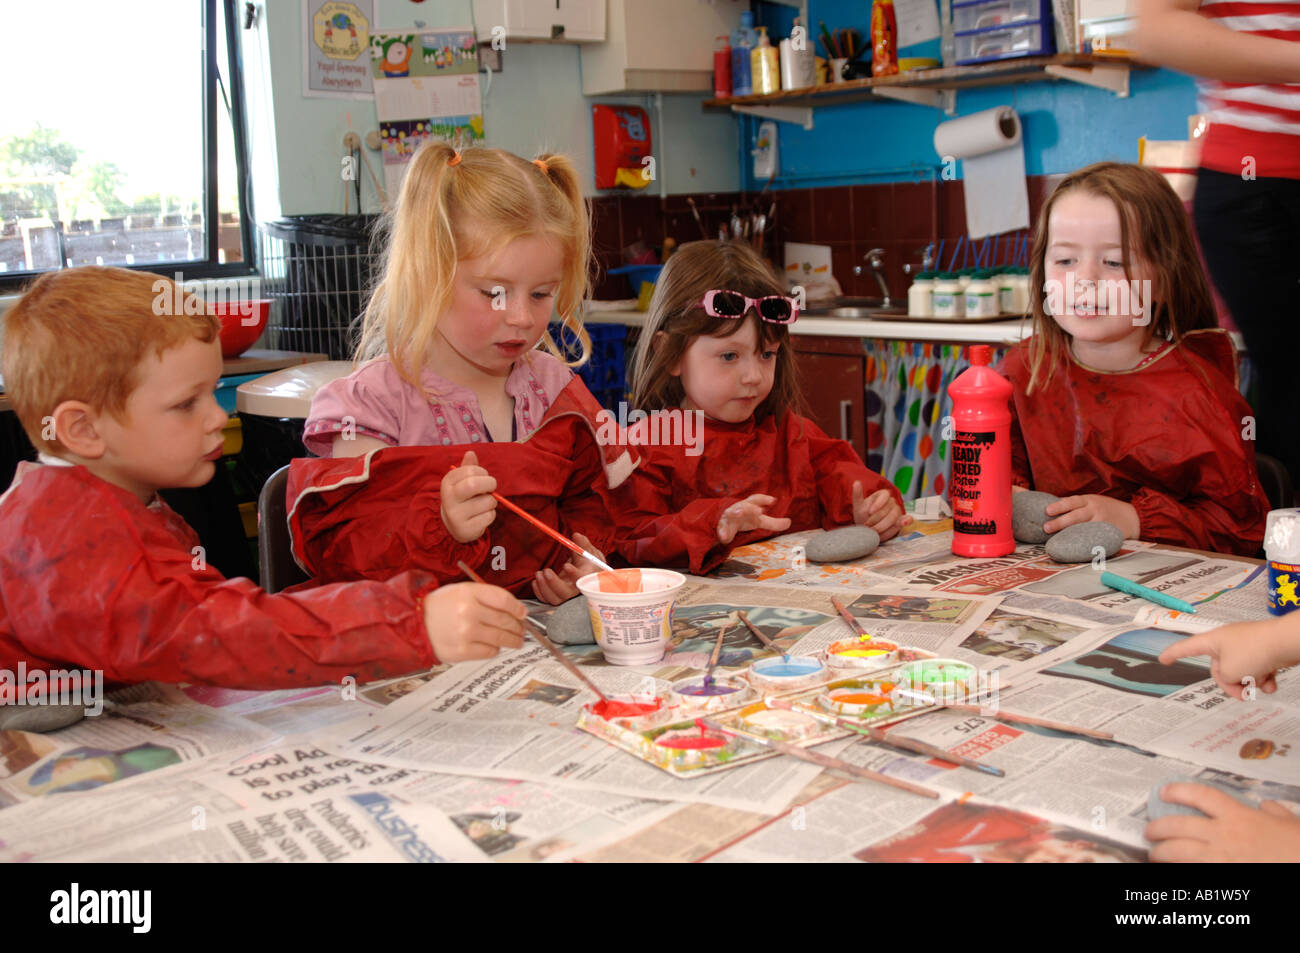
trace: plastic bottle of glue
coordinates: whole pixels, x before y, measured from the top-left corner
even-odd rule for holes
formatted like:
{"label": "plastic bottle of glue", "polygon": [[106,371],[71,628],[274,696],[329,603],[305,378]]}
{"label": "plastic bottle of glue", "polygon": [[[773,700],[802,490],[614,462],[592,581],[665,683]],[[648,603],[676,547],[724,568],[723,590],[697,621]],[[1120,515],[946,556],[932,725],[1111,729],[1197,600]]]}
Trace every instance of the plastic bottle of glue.
{"label": "plastic bottle of glue", "polygon": [[991,351],[988,345],[974,345],[969,348],[970,367],[955,379],[948,390],[953,402],[954,434],[950,447],[952,466],[949,493],[954,522],[953,554],[968,557],[994,557],[1012,553],[1016,547],[1012,532],[1010,435],[1011,414],[1009,404],[1013,389],[1009,381],[990,367]]}

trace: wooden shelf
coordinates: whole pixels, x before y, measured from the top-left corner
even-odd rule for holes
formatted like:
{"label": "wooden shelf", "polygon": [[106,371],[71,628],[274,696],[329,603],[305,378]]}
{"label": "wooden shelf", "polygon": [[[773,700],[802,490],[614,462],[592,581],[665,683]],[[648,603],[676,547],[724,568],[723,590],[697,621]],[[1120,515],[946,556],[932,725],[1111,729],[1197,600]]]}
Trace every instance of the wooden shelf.
{"label": "wooden shelf", "polygon": [[834,106],[883,98],[895,99],[938,108],[950,115],[955,114],[955,92],[960,89],[1057,79],[1081,83],[1109,90],[1122,98],[1129,96],[1129,71],[1140,64],[1126,57],[1102,54],[1056,54],[1047,56],[1025,57],[975,65],[919,70],[883,77],[873,77],[783,91],[771,94],[706,100],[702,105],[707,109],[722,109],[795,123],[812,129],[812,110],[818,107]]}

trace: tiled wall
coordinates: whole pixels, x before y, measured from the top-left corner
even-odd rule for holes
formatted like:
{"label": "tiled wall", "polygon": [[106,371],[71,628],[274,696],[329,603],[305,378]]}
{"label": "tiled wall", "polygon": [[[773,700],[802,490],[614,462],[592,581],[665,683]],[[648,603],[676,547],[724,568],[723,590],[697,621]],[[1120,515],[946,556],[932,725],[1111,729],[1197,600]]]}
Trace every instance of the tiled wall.
{"label": "tiled wall", "polygon": [[[774,199],[777,204],[776,223],[763,252],[778,265],[784,241],[800,241],[831,245],[834,271],[846,294],[876,296],[879,289],[862,258],[870,248],[885,250],[884,269],[891,296],[903,299],[911,279],[903,271],[904,262],[920,263],[923,248],[935,237],[945,240],[944,266],[955,243],[966,231],[962,180],[909,183],[905,182],[773,191],[753,200],[755,207],[766,211]],[[700,230],[692,216],[686,195],[671,195],[663,203],[655,196],[601,196],[593,199],[595,250],[602,269],[595,296],[604,299],[628,297],[628,287],[622,276],[605,277],[604,271],[625,263],[620,251],[638,240],[657,250],[667,235],[682,243],[700,238]],[[744,205],[752,197],[739,193],[706,193],[693,196],[709,234],[716,237],[718,226],[729,220],[733,204]],[[1031,224],[1060,176],[1029,176],[1027,180]],[[855,277],[853,267],[861,263],[863,274]]]}

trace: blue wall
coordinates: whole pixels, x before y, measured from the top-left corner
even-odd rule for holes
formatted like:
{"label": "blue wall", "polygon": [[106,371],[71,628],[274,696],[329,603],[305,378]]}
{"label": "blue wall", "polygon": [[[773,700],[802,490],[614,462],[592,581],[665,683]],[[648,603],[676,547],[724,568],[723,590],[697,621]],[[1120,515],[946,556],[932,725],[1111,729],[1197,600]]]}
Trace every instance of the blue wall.
{"label": "blue wall", "polygon": [[[1043,82],[957,91],[958,116],[1006,105],[1016,109],[1022,121],[1028,175],[1060,174],[1101,159],[1137,161],[1137,138],[1187,139],[1187,116],[1197,111],[1194,80],[1165,70],[1135,69],[1130,76],[1130,96],[1122,100],[1110,92],[1065,81]],[[811,132],[789,123],[779,123],[780,175],[773,187],[798,187],[908,180],[908,168],[933,169],[940,163],[932,142],[937,124],[950,118],[937,109],[892,101],[877,101],[816,108]],[[819,20],[830,29],[850,27],[869,37],[870,0],[809,0],[811,26],[815,37]],[[757,22],[769,25],[771,35],[789,36],[792,10],[759,1],[755,5]],[[754,144],[758,119],[746,116],[742,121],[742,180],[747,188],[755,188],[748,151]],[[904,55],[939,56],[937,40],[900,51]]]}

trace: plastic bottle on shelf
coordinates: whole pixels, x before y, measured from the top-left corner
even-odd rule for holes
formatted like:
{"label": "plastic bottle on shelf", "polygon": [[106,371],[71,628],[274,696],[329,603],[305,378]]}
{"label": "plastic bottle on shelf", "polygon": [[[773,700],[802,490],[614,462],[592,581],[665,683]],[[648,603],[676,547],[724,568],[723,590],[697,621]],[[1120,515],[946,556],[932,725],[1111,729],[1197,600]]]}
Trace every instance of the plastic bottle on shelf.
{"label": "plastic bottle on shelf", "polygon": [[995,279],[998,289],[998,304],[999,312],[1004,314],[1015,313],[1017,278],[1017,269],[1010,267],[1000,269]]}
{"label": "plastic bottle on shelf", "polygon": [[754,94],[764,95],[780,91],[780,74],[777,48],[772,46],[765,26],[758,26],[757,30],[759,35],[757,42],[751,52],[751,83]]}
{"label": "plastic bottle on shelf", "polygon": [[1031,291],[1029,269],[1023,266],[1017,269],[1014,304],[1016,314],[1027,314],[1031,306]]}
{"label": "plastic bottle on shelf", "polygon": [[988,270],[981,269],[975,271],[965,291],[965,317],[995,317],[998,313],[998,288],[991,278]]}
{"label": "plastic bottle on shelf", "polygon": [[[816,84],[816,74],[814,52],[804,27],[798,50],[794,46],[794,37],[782,39],[779,44],[779,53],[781,80],[781,88],[785,90],[808,87]],[[795,29],[801,29],[800,18],[795,16],[793,23]]]}
{"label": "plastic bottle on shelf", "polygon": [[733,96],[745,96],[752,95],[753,91],[751,76],[751,53],[755,45],[756,39],[753,27],[753,13],[749,11],[742,11],[740,25],[731,35],[732,63],[732,84]]}
{"label": "plastic bottle on shelf", "polygon": [[963,293],[970,283],[975,269],[971,268],[964,268],[956,272],[956,278],[960,283]]}
{"label": "plastic bottle on shelf", "polygon": [[954,523],[952,550],[958,556],[985,558],[1007,555],[1016,549],[1012,533],[1010,413],[1009,405],[1012,389],[1010,382],[990,367],[991,349],[986,345],[974,345],[969,348],[971,366],[954,380],[947,390],[953,405],[954,434],[950,448],[952,467],[949,494]]}
{"label": "plastic bottle on shelf", "polygon": [[729,98],[732,94],[732,53],[728,36],[724,34],[716,37],[713,65],[714,73],[714,98]]}
{"label": "plastic bottle on shelf", "polygon": [[932,306],[933,318],[960,318],[964,316],[964,299],[963,290],[957,276],[951,272],[940,272],[936,277],[933,289]]}
{"label": "plastic bottle on shelf", "polygon": [[928,271],[918,272],[908,290],[908,315],[914,317],[933,317],[933,295],[935,286],[934,272]]}

